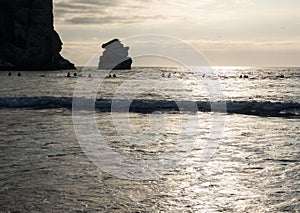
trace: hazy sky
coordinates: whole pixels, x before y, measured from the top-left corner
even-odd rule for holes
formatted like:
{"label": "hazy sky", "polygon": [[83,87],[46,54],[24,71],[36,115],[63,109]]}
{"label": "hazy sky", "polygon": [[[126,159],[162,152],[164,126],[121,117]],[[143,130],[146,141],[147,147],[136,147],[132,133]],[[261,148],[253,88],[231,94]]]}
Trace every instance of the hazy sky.
{"label": "hazy sky", "polygon": [[147,34],[159,34],[171,36],[187,42],[203,53],[209,60],[212,65],[272,66],[300,66],[300,0],[294,0],[177,0],[54,0],[55,27],[64,42],[63,55],[78,65],[83,65],[96,53],[101,49],[99,45],[113,38],[123,39],[131,36]]}

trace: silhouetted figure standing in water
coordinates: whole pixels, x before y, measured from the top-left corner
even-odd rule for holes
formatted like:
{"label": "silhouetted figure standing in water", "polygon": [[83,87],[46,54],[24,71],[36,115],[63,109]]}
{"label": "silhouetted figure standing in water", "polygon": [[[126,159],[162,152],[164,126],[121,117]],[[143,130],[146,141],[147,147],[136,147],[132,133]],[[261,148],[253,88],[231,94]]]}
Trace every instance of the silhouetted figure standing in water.
{"label": "silhouetted figure standing in water", "polygon": [[168,76],[168,78],[171,78],[171,73],[169,73]]}
{"label": "silhouetted figure standing in water", "polygon": [[77,73],[75,73],[74,72],[73,77],[77,77]]}
{"label": "silhouetted figure standing in water", "polygon": [[240,78],[243,78],[243,75],[240,75]]}
{"label": "silhouetted figure standing in water", "polygon": [[18,76],[22,76],[22,75],[19,71],[17,75]]}
{"label": "silhouetted figure standing in water", "polygon": [[112,77],[110,73],[108,77],[109,78],[111,78]]}
{"label": "silhouetted figure standing in water", "polygon": [[116,78],[117,77],[116,74],[113,74],[113,78]]}
{"label": "silhouetted figure standing in water", "polygon": [[71,76],[70,72],[68,72],[67,77],[70,78]]}
{"label": "silhouetted figure standing in water", "polygon": [[91,78],[92,78],[92,75],[89,73],[88,77]]}
{"label": "silhouetted figure standing in water", "polygon": [[165,73],[163,71],[162,75],[163,79],[165,77]]}
{"label": "silhouetted figure standing in water", "polygon": [[8,76],[11,76],[12,75],[10,71],[8,74]]}

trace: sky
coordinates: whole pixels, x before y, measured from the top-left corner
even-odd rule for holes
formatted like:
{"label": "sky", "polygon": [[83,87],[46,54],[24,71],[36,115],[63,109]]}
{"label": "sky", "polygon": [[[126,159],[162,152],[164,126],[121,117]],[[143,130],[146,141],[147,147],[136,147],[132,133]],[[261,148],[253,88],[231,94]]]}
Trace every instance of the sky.
{"label": "sky", "polygon": [[[64,43],[62,55],[78,66],[84,66],[97,52],[101,51],[101,44],[115,38],[122,40],[136,35],[155,34],[174,37],[192,46],[204,55],[213,66],[300,66],[300,0],[294,0],[174,0],[54,0],[54,15],[55,27]],[[151,65],[151,60],[139,60],[133,65]]]}

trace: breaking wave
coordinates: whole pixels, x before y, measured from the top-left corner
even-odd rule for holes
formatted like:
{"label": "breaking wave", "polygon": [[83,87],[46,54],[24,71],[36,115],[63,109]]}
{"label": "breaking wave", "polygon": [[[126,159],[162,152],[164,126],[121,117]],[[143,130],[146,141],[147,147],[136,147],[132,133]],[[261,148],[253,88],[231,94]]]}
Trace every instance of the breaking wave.
{"label": "breaking wave", "polygon": [[[83,110],[87,109],[87,106],[95,106],[96,110],[107,112],[111,111],[113,106],[113,111],[125,112],[126,111],[144,113],[150,113],[156,111],[179,111],[179,106],[185,106],[194,105],[198,111],[209,112],[221,112],[263,116],[284,117],[300,117],[300,103],[294,102],[281,102],[259,101],[236,101],[216,102],[212,103],[208,101],[198,101],[194,102],[190,101],[179,101],[157,100],[144,100],[140,99],[128,100],[97,99],[95,102],[91,99],[84,98],[62,97],[2,97],[0,100],[0,108],[25,108],[36,109],[59,108],[68,108],[72,110],[73,102],[77,102],[76,107]],[[213,105],[217,105],[222,103],[225,107],[218,109],[218,107],[212,107]],[[189,111],[190,107],[184,108],[180,107],[180,111]]]}

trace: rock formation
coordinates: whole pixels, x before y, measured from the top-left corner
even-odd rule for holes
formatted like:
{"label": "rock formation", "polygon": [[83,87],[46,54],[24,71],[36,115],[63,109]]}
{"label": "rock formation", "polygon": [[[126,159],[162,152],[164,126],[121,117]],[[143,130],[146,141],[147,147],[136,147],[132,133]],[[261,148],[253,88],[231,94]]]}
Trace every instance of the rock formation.
{"label": "rock formation", "polygon": [[129,56],[128,58],[128,53],[129,47],[124,47],[124,46],[118,39],[114,39],[110,41],[102,45],[103,46],[101,47],[105,49],[102,56],[100,58],[98,69],[113,70],[120,70],[131,69],[132,60]]}
{"label": "rock formation", "polygon": [[74,65],[60,55],[60,52],[62,48],[62,42],[59,36],[53,26],[53,4],[52,0],[0,0],[0,70],[48,70],[71,69],[75,69]]}

